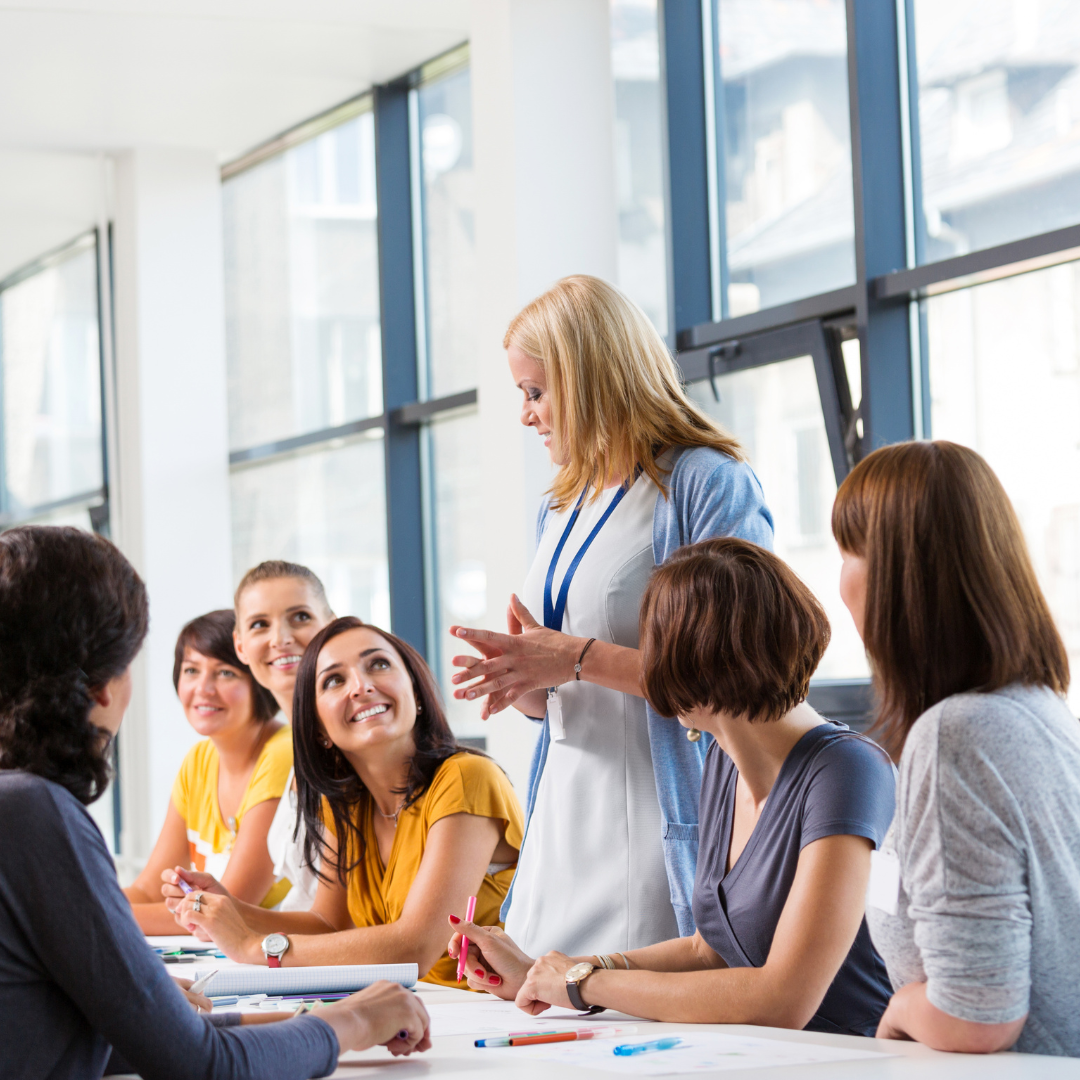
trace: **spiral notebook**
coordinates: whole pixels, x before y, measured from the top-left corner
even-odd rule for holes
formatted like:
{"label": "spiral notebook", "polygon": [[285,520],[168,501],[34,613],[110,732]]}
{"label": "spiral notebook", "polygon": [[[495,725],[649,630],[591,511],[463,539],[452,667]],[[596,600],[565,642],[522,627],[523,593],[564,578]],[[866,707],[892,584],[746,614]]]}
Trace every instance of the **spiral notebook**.
{"label": "spiral notebook", "polygon": [[[260,994],[274,995],[311,994],[358,991],[378,981],[394,982],[406,987],[412,987],[418,979],[418,966],[414,964],[316,966],[271,968],[258,965],[237,965],[221,967],[202,991],[208,997]],[[216,969],[212,964],[197,964],[184,971],[184,976],[196,980]]]}

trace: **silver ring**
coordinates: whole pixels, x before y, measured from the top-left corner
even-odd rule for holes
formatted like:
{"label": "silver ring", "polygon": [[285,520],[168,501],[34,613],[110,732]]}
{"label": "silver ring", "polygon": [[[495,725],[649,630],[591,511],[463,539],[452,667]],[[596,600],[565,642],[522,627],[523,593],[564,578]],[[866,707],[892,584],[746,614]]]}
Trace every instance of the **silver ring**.
{"label": "silver ring", "polygon": [[196,913],[201,912],[201,902],[204,895],[200,892],[193,895],[193,909]]}

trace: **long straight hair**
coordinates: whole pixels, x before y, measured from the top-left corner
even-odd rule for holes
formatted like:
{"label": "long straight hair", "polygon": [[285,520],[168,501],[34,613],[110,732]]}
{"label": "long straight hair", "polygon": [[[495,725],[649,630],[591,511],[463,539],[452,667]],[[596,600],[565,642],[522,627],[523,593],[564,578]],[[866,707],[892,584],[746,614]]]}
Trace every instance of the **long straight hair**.
{"label": "long straight hair", "polygon": [[545,371],[551,403],[552,441],[565,460],[550,489],[552,509],[562,511],[588,487],[595,499],[620,471],[640,466],[666,497],[667,489],[657,455],[667,447],[711,447],[736,460],[746,460],[739,442],[697,407],[685,394],[676,365],[661,337],[643,311],[615,287],[594,276],[578,275],[565,278],[526,306],[509,324],[503,343],[504,349],[514,346],[535,360]]}
{"label": "long straight hair", "polygon": [[[402,810],[416,801],[427,789],[442,762],[459,752],[480,753],[457,742],[448,724],[435,678],[421,655],[408,642],[352,616],[335,619],[314,637],[303,654],[294,689],[293,714],[294,763],[297,782],[298,804],[305,823],[304,861],[310,866],[331,864],[341,884],[364,861],[363,814],[372,797],[353,767],[336,746],[326,748],[319,742],[322,728],[318,714],[316,689],[318,657],[323,647],[336,636],[353,629],[366,629],[379,635],[401,659],[410,676],[419,709],[413,733],[415,748],[404,787],[394,792],[405,796]],[[325,810],[330,812],[339,850],[335,859],[323,832]],[[329,880],[320,868],[318,877]]]}
{"label": "long straight hair", "polygon": [[1063,695],[1070,684],[1066,651],[1034,572],[1019,521],[999,479],[979,454],[955,443],[936,441],[900,443],[876,450],[855,467],[838,490],[832,516],[832,530],[840,548],[867,561],[867,587],[863,638],[872,666],[878,701],[876,731],[893,757],[898,759],[911,727],[922,713],[953,693],[994,691],[1012,683],[1046,686]]}

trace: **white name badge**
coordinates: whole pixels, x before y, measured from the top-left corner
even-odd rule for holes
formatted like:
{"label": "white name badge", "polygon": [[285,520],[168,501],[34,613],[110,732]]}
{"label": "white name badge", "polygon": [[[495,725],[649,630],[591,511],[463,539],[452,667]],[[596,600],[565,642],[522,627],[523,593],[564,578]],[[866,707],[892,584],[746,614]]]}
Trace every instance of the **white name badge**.
{"label": "white name badge", "polygon": [[561,701],[557,688],[549,688],[547,696],[547,715],[551,740],[562,741],[566,738]]}
{"label": "white name badge", "polygon": [[871,854],[871,867],[866,900],[867,906],[872,906],[895,916],[897,911],[900,883],[900,865],[898,857],[893,850],[873,850]]}

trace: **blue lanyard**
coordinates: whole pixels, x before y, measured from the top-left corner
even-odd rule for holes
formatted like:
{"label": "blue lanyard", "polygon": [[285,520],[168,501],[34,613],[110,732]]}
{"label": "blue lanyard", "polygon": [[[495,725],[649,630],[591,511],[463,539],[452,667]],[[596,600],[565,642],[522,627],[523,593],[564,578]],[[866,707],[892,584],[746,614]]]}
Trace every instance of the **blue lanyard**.
{"label": "blue lanyard", "polygon": [[554,604],[552,600],[552,587],[557,564],[567,541],[579,516],[588,489],[582,492],[569,522],[554,552],[546,577],[544,595],[544,624],[547,628],[561,631],[567,598],[570,585],[583,558],[590,546],[639,474],[639,469],[630,484],[620,487],[606,510],[592,530],[571,562],[566,572]]}

